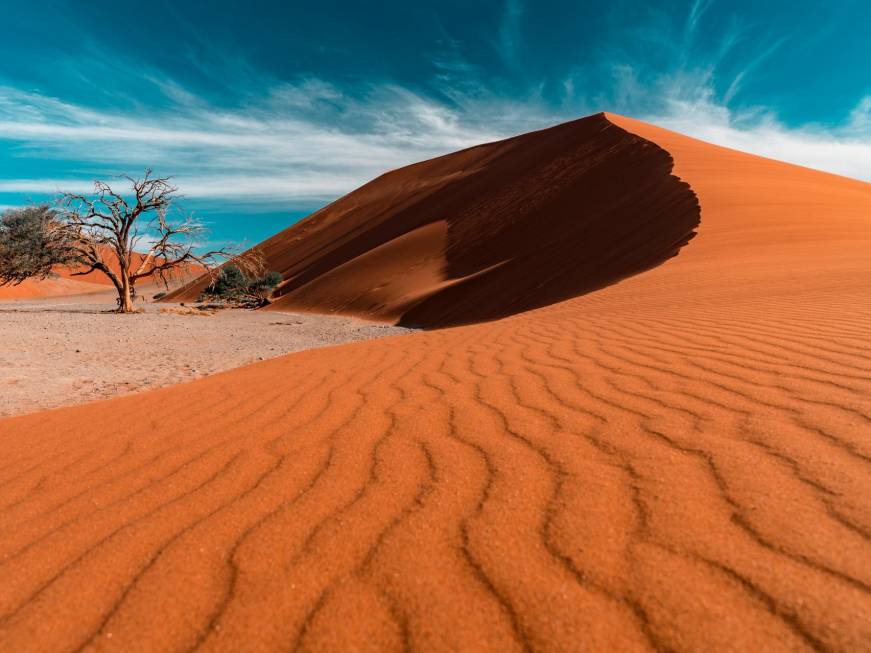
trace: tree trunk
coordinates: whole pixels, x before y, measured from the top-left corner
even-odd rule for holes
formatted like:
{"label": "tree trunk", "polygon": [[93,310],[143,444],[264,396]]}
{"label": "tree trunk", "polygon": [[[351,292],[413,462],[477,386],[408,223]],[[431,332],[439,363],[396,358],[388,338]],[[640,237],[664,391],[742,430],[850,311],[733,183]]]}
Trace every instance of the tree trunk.
{"label": "tree trunk", "polygon": [[134,312],[134,307],[132,297],[132,288],[128,276],[122,272],[121,286],[118,289],[119,296],[118,307],[118,312],[123,313],[130,313]]}

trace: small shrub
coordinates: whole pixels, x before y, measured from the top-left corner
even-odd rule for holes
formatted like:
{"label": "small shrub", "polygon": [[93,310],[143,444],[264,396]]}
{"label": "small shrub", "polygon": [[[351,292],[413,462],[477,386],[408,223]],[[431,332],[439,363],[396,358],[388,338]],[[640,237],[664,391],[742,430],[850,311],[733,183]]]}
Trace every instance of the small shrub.
{"label": "small shrub", "polygon": [[242,306],[259,307],[268,304],[273,291],[283,281],[279,272],[271,271],[260,277],[248,277],[238,266],[228,265],[221,269],[214,281],[208,286],[199,301],[209,301],[218,300]]}
{"label": "small shrub", "polygon": [[235,266],[230,265],[221,269],[216,278],[205,291],[205,294],[217,297],[229,298],[241,293],[249,284],[249,280],[241,270]]}
{"label": "small shrub", "polygon": [[156,301],[166,296],[167,292],[159,292],[154,295],[152,299]]}

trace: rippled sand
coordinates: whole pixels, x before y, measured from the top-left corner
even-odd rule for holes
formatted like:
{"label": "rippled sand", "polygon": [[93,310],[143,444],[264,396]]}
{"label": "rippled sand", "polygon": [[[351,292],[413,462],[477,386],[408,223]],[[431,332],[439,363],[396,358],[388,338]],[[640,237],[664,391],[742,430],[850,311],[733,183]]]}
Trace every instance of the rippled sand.
{"label": "rippled sand", "polygon": [[669,262],[584,297],[493,322],[303,352],[154,392],[0,421],[0,650],[235,651],[391,651],[868,650],[871,639],[871,356],[868,352],[871,318],[871,186],[716,148],[619,117],[609,118],[666,148],[702,206],[698,236]]}

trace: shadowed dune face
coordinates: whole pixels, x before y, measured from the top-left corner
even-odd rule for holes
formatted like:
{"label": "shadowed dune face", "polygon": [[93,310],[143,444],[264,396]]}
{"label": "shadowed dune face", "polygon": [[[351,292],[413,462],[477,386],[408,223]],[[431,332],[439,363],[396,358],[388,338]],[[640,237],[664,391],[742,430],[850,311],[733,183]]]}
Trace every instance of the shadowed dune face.
{"label": "shadowed dune face", "polygon": [[[489,320],[562,301],[615,282],[666,261],[690,239],[699,220],[699,206],[689,186],[671,174],[672,162],[667,151],[612,124],[602,114],[391,171],[262,244],[270,268],[280,271],[286,280],[279,290],[276,307],[345,313],[412,326],[445,326]],[[195,290],[183,296],[195,299]]]}
{"label": "shadowed dune face", "polygon": [[[668,149],[702,206],[699,235],[669,263],[565,302],[494,321],[288,356],[154,393],[0,421],[0,651],[120,651],[867,651],[871,640],[871,249],[871,185],[732,152],[619,117],[611,119]],[[443,238],[438,227],[412,238]]]}

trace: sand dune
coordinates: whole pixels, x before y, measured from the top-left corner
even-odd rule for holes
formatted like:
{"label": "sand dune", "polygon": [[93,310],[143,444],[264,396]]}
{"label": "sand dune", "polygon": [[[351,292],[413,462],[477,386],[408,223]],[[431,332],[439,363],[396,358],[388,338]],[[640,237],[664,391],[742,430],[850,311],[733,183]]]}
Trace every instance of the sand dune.
{"label": "sand dune", "polygon": [[[572,298],[649,268],[671,257],[692,237],[700,209],[689,186],[670,174],[673,161],[665,150],[618,127],[600,114],[551,128],[465,150],[389,172],[260,245],[270,268],[279,271],[286,280],[277,291],[276,308],[340,313],[414,326],[447,326],[493,319]],[[168,298],[194,300],[205,285],[202,280]]]}
{"label": "sand dune", "polygon": [[[702,209],[698,236],[662,265],[577,298],[491,322],[297,354],[143,395],[0,421],[0,650],[96,651],[473,650],[491,651],[800,650],[871,650],[871,353],[871,186],[707,145],[630,119],[606,116],[622,128],[656,143],[674,158],[674,173],[691,186]],[[418,239],[442,238],[437,226]]]}

